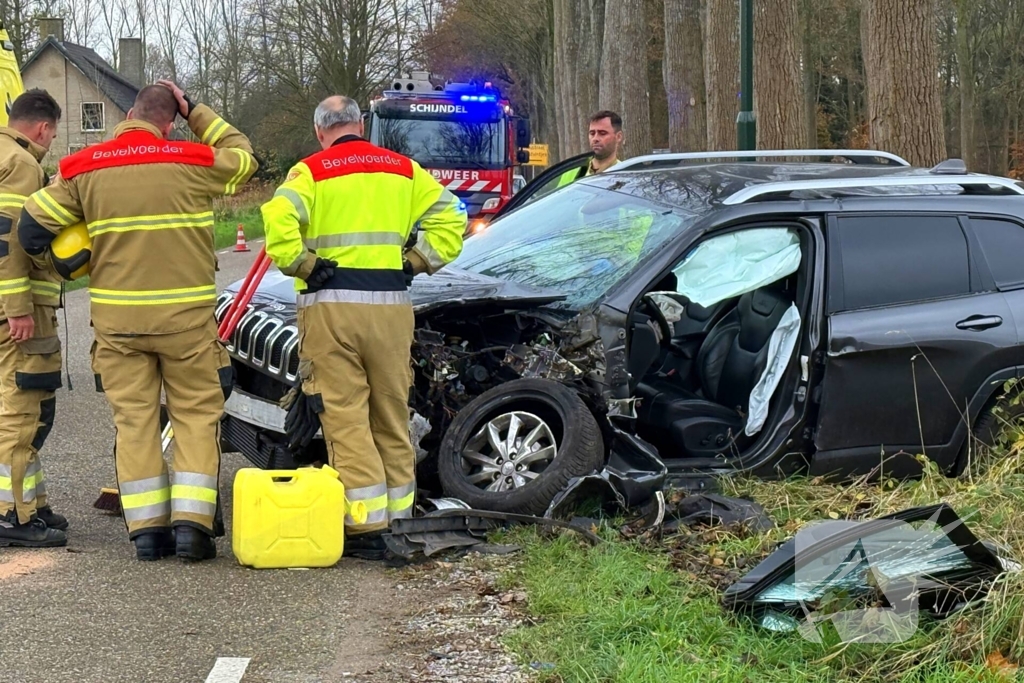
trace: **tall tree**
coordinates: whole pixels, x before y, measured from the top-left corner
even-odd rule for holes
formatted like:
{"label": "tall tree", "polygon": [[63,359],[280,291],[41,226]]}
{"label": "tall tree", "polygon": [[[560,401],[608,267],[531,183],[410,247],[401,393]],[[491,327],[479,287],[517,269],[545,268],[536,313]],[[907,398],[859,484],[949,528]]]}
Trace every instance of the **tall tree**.
{"label": "tall tree", "polygon": [[706,0],[705,61],[707,104],[708,150],[733,150],[737,145],[736,119],[738,111],[739,71],[739,23],[738,2],[734,0]]}
{"label": "tall tree", "polygon": [[573,71],[576,77],[576,117],[580,123],[581,145],[585,146],[587,142],[585,138],[588,118],[599,109],[600,85],[605,7],[605,0],[579,0],[579,20],[576,25],[576,43],[579,49],[579,60]]}
{"label": "tall tree", "polygon": [[802,48],[802,66],[804,90],[805,123],[807,127],[806,144],[807,148],[816,148],[818,144],[817,121],[817,95],[816,68],[818,64],[813,26],[814,22],[815,7],[813,0],[803,0],[801,8],[801,24],[803,33]]}
{"label": "tall tree", "polygon": [[946,155],[938,66],[935,0],[866,0],[864,6],[867,16],[867,47],[865,51],[868,78],[869,112],[871,143],[874,147],[902,155],[915,165],[933,165],[944,159]]}
{"label": "tall tree", "polygon": [[807,136],[806,110],[802,96],[804,87],[801,69],[801,44],[799,30],[799,11],[797,0],[758,0],[756,4],[755,29],[755,110],[757,121],[757,147],[761,149],[789,149],[800,148],[805,144]]}
{"label": "tall tree", "polygon": [[618,51],[621,61],[620,65],[622,106],[621,111],[625,135],[624,146],[627,154],[633,156],[651,153],[652,149],[649,92],[647,49],[648,32],[644,0],[617,0],[621,5],[621,34],[619,40],[622,48]]}
{"label": "tall tree", "polygon": [[665,0],[664,7],[665,41],[663,68],[664,81],[668,102],[669,128],[669,143],[672,151],[703,151],[708,144],[707,127],[707,117],[704,76],[704,48],[701,29],[701,0]]}
{"label": "tall tree", "polygon": [[974,170],[976,166],[975,118],[977,105],[974,46],[975,40],[974,21],[976,3],[972,0],[955,0],[956,23],[956,61],[958,68],[958,80],[960,91],[960,154],[969,169]]}
{"label": "tall tree", "polygon": [[602,44],[602,56],[600,68],[599,103],[600,109],[620,110],[622,101],[622,74],[621,69],[624,43],[621,31],[623,10],[623,0],[606,0]]}
{"label": "tall tree", "polygon": [[556,112],[560,143],[560,156],[564,158],[580,152],[582,145],[581,124],[577,105],[580,95],[578,88],[578,72],[580,64],[580,34],[579,25],[583,18],[580,5],[574,0],[554,0],[554,55],[555,89],[558,105]]}

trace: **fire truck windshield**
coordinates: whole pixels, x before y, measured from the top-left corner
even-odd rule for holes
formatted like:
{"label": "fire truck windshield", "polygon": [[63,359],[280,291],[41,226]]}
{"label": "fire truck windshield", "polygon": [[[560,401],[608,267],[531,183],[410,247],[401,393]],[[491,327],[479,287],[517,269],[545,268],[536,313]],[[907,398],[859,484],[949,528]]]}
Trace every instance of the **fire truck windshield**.
{"label": "fire truck windshield", "polygon": [[500,169],[505,167],[505,124],[502,120],[484,121],[459,120],[451,118],[440,119],[420,117],[414,118],[397,118],[374,116],[371,126],[371,142],[414,159],[422,166],[432,168],[463,168]]}

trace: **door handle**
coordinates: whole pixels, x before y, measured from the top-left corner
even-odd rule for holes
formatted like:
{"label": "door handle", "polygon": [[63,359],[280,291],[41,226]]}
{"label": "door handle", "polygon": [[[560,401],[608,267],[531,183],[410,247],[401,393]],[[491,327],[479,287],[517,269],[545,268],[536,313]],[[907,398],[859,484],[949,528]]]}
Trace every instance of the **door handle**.
{"label": "door handle", "polygon": [[989,316],[975,315],[967,318],[956,323],[957,328],[963,330],[984,330],[1000,326],[1004,320],[999,316]]}

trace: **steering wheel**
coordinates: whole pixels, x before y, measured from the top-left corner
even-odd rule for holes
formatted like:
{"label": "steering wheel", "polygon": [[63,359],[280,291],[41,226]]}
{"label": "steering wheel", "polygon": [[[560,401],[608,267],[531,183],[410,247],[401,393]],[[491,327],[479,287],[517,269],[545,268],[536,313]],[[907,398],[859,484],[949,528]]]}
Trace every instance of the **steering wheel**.
{"label": "steering wheel", "polygon": [[662,310],[648,293],[643,296],[642,300],[645,309],[645,313],[655,320],[659,327],[661,332],[661,341],[660,345],[664,348],[669,348],[674,334],[674,329]]}

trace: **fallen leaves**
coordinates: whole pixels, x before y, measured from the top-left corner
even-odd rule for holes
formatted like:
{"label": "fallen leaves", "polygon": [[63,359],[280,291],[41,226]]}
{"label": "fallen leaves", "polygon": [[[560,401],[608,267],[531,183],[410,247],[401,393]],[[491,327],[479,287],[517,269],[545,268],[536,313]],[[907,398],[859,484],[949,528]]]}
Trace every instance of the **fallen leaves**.
{"label": "fallen leaves", "polygon": [[1019,667],[1015,664],[1011,662],[999,651],[992,651],[986,659],[986,665],[991,672],[999,676],[1008,680],[1014,677]]}

